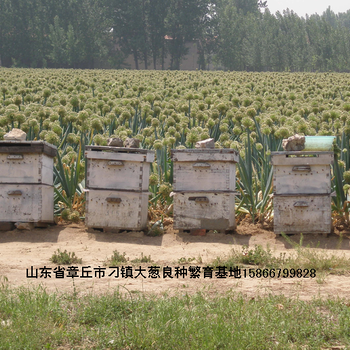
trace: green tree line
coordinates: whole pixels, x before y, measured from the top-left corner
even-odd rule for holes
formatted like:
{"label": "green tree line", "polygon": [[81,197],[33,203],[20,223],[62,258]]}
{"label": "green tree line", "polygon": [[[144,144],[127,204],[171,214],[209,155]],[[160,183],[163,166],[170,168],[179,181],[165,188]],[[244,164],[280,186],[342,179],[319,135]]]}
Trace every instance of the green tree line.
{"label": "green tree line", "polygon": [[127,67],[124,60],[131,55],[137,69],[143,64],[145,68],[180,69],[181,63],[189,51],[185,43],[194,42],[198,45],[198,69],[207,69],[210,64],[221,69],[259,71],[350,71],[350,11],[336,14],[328,8],[323,14],[301,17],[289,10],[272,14],[268,8],[268,1],[243,0],[81,0],[0,0],[0,63],[5,67],[16,66],[20,67],[93,68],[101,62],[107,62],[112,67],[118,68]]}

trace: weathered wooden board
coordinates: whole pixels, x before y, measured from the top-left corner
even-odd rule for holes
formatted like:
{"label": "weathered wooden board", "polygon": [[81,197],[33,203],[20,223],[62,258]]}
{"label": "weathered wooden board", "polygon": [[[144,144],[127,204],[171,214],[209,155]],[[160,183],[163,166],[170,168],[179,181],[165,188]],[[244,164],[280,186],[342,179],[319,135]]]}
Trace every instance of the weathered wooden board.
{"label": "weathered wooden board", "polygon": [[327,234],[331,232],[331,196],[309,196],[281,196],[275,195],[273,199],[274,211],[274,230],[275,234],[281,234],[281,232],[288,234],[297,234],[301,233],[305,234],[314,233],[320,233]]}
{"label": "weathered wooden board", "polygon": [[206,161],[198,162],[178,162],[174,162],[174,173],[173,181],[174,191],[235,191],[236,173],[236,167],[234,162],[212,162]]}
{"label": "weathered wooden board", "polygon": [[142,230],[147,228],[148,202],[149,192],[139,192],[100,190],[88,190],[86,193],[86,206],[85,223],[87,227],[94,228],[106,228],[132,230]]}
{"label": "weathered wooden board", "polygon": [[21,184],[0,184],[0,221],[5,222],[48,222],[50,223],[54,221],[54,190],[53,186],[31,184],[27,185]]}
{"label": "weathered wooden board", "polygon": [[43,153],[14,153],[0,153],[0,183],[22,183],[24,184],[29,183],[38,184],[53,185],[53,158]]}
{"label": "weathered wooden board", "polygon": [[85,151],[85,155],[87,159],[97,159],[121,161],[125,161],[144,162],[146,161],[147,155],[145,154],[122,153],[109,152]]}
{"label": "weathered wooden board", "polygon": [[307,165],[303,164],[293,165],[274,165],[273,174],[273,187],[274,193],[279,194],[331,194],[331,172],[330,165],[325,164],[323,165]]}
{"label": "weathered wooden board", "polygon": [[194,229],[223,230],[232,230],[236,228],[235,215],[235,193],[213,193],[193,192],[176,192],[174,195],[174,228],[183,230]]}
{"label": "weathered wooden board", "polygon": [[[95,147],[85,152],[87,160],[87,172],[86,187],[92,189],[109,189],[120,190],[143,191],[148,191],[150,170],[150,164],[154,159],[154,152],[149,152],[146,150],[118,148],[116,147],[107,147],[108,150],[113,148],[112,152],[106,151],[106,147]],[[118,152],[114,149],[121,150]]]}
{"label": "weathered wooden board", "polygon": [[19,154],[32,153],[43,153],[50,157],[55,157],[57,154],[57,147],[44,141],[10,141],[0,141],[0,153],[10,153],[14,154],[21,153]]}
{"label": "weathered wooden board", "polygon": [[239,160],[239,155],[237,151],[232,149],[186,149],[182,150],[171,150],[172,158],[174,162],[183,162],[190,161],[188,162],[207,161],[225,161],[237,163]]}
{"label": "weathered wooden board", "polygon": [[108,152],[119,153],[138,154],[145,154],[150,153],[148,152],[154,153],[154,151],[150,151],[146,149],[136,148],[117,147],[111,146],[100,146],[90,145],[85,147],[85,150],[91,150],[101,152]]}
{"label": "weathered wooden board", "polygon": [[87,172],[86,187],[90,189],[104,189],[123,190],[144,191],[148,191],[150,171],[150,163],[129,161],[113,160],[108,160],[88,159],[87,166]]}
{"label": "weathered wooden board", "polygon": [[334,160],[334,152],[272,152],[271,162],[274,166],[277,165],[293,165],[291,166],[298,165],[328,165],[333,164]]}
{"label": "weathered wooden board", "polygon": [[108,146],[86,146],[85,149],[87,157],[98,159],[107,159],[124,160],[137,161],[154,162],[154,156],[155,152],[151,150],[142,149],[136,148],[114,147]]}

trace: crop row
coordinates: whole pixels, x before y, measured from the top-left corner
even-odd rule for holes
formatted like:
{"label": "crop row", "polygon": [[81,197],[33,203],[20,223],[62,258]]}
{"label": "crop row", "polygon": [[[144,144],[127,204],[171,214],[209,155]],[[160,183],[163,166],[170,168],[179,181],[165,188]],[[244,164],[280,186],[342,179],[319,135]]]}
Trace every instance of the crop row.
{"label": "crop row", "polygon": [[350,118],[350,82],[348,74],[326,73],[275,73],[215,72],[137,71],[0,69],[0,86],[2,97],[0,109],[0,139],[15,126],[27,132],[27,140],[44,140],[57,146],[59,150],[55,173],[56,213],[60,214],[64,209],[83,215],[82,192],[85,174],[84,145],[106,145],[109,137],[134,137],[140,140],[142,148],[156,149],[156,161],[153,165],[150,179],[151,201],[153,208],[167,208],[171,204],[172,164],[170,157],[170,148],[192,148],[197,141],[213,137],[218,148],[235,148],[240,154],[237,176],[237,215],[250,214],[254,222],[271,220],[272,208],[272,170],[270,162],[270,151],[281,150],[281,140],[296,133],[307,135],[337,135],[335,147],[336,161],[333,169],[332,186],[337,195],[333,200],[333,214],[336,226],[349,224],[347,194],[348,187]]}

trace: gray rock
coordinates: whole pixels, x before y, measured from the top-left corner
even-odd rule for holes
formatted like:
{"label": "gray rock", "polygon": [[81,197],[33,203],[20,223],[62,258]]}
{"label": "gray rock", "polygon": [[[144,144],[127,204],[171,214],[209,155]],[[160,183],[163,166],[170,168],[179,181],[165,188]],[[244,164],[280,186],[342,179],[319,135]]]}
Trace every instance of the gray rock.
{"label": "gray rock", "polygon": [[115,137],[113,138],[109,138],[108,141],[108,146],[117,147],[123,147],[123,143],[122,139],[118,138],[119,137]]}
{"label": "gray rock", "polygon": [[286,151],[300,151],[304,150],[305,146],[305,136],[303,136],[297,134],[293,136],[292,136],[287,139],[283,139],[282,144],[283,149]]}
{"label": "gray rock", "polygon": [[129,148],[139,148],[140,142],[138,139],[132,138],[127,138],[124,143],[124,147]]}
{"label": "gray rock", "polygon": [[205,140],[199,141],[196,143],[195,148],[199,149],[201,148],[205,148],[214,149],[215,147],[215,142],[213,138],[210,138]]}

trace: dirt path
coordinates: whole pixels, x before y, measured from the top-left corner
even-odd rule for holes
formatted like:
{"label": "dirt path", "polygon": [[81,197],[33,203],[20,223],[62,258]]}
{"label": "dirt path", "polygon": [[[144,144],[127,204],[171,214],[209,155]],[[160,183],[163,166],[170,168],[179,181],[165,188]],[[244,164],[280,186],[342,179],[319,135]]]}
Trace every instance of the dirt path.
{"label": "dirt path", "polygon": [[[330,295],[349,298],[350,276],[337,276],[329,275],[324,278],[286,278],[243,278],[239,279],[232,277],[224,279],[214,278],[204,278],[203,269],[199,278],[190,278],[189,266],[205,266],[218,256],[223,257],[234,248],[241,250],[243,245],[253,246],[257,244],[268,245],[275,254],[292,252],[291,247],[273,233],[249,224],[239,225],[236,235],[210,233],[202,237],[180,234],[170,228],[165,235],[156,237],[144,236],[142,232],[112,234],[89,231],[82,225],[71,225],[59,225],[43,229],[37,229],[30,231],[20,231],[0,232],[0,276],[5,276],[11,286],[34,285],[42,285],[49,291],[76,291],[80,293],[112,291],[119,286],[123,291],[167,294],[182,293],[192,293],[199,290],[206,290],[214,294],[229,290],[241,292],[249,297],[271,293],[298,297],[305,300],[318,296],[326,297]],[[76,278],[66,277],[60,280],[52,271],[51,278],[39,278],[41,270],[38,270],[38,278],[26,278],[26,269],[31,275],[31,265],[34,273],[39,268],[49,267],[53,269],[58,267],[49,260],[57,249],[73,252],[84,261],[78,266],[79,276],[89,270],[93,278]],[[133,278],[121,278],[122,270],[119,266],[119,278],[115,278],[118,270],[104,266],[104,262],[110,257],[115,250],[126,255],[130,260],[150,255],[153,262],[140,265],[147,271],[140,271],[147,278],[135,277],[139,264],[133,265]],[[340,254],[350,258],[350,239],[344,236],[341,242],[336,234],[327,237],[319,236],[305,236],[304,244],[318,245],[318,249],[327,249],[328,253]],[[148,278],[148,266],[160,266],[161,278]],[[184,266],[187,270],[187,278],[175,278],[175,268]],[[162,267],[172,267],[172,278],[162,278]],[[99,272],[99,267],[105,267],[105,277],[98,278],[93,275]],[[123,264],[124,267],[130,265],[130,262]],[[294,236],[295,241],[299,238]],[[190,263],[184,264],[185,260]]]}

